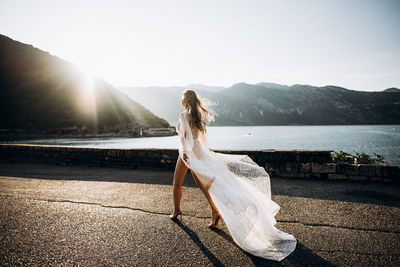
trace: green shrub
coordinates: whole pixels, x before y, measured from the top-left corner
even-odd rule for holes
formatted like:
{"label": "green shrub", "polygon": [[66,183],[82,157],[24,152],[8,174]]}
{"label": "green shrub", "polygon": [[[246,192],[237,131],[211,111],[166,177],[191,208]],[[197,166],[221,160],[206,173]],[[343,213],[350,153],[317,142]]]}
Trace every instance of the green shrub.
{"label": "green shrub", "polygon": [[384,157],[379,154],[378,154],[374,152],[374,156],[376,157],[372,158],[372,162],[375,163],[385,163],[384,159],[385,159]]}
{"label": "green shrub", "polygon": [[352,161],[354,160],[354,156],[348,153],[341,150],[337,150],[339,151],[334,151],[332,154],[332,159],[335,161]]}
{"label": "green shrub", "polygon": [[365,153],[361,153],[354,151],[355,155],[355,158],[362,159],[370,161],[371,159],[371,157],[367,154]]}
{"label": "green shrub", "polygon": [[341,150],[336,151],[332,152],[332,159],[336,162],[340,161],[349,162],[354,162],[355,159],[361,160],[370,163],[385,163],[384,158],[382,155],[376,153],[375,152],[373,157],[365,153],[361,153],[354,151],[355,155],[345,152]]}

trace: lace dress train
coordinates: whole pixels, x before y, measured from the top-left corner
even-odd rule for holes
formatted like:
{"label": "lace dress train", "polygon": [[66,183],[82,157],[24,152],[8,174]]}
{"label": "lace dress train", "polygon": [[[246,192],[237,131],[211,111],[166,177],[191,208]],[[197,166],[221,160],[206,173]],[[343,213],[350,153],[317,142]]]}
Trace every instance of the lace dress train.
{"label": "lace dress train", "polygon": [[180,140],[179,152],[181,157],[184,153],[188,156],[187,165],[196,175],[201,183],[207,188],[225,223],[234,241],[244,250],[256,256],[271,260],[280,261],[286,257],[295,250],[297,241],[293,235],[281,231],[274,226],[276,223],[275,216],[281,207],[271,199],[270,177],[266,171],[255,163],[251,158],[245,155],[237,155],[218,153],[209,150],[208,142],[205,134],[191,129],[189,125],[186,112],[182,112],[179,117],[177,128]]}

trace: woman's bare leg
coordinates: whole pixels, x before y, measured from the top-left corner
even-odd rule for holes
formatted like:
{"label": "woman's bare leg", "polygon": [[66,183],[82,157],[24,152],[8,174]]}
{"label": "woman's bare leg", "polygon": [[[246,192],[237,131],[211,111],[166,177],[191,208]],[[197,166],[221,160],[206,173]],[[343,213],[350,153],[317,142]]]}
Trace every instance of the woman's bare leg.
{"label": "woman's bare leg", "polygon": [[197,185],[201,190],[205,196],[209,203],[212,211],[212,214],[219,214],[219,212],[208,191],[198,179],[194,172],[191,172],[194,179]]}
{"label": "woman's bare leg", "polygon": [[182,185],[186,175],[188,168],[180,157],[178,156],[177,164],[176,165],[174,174],[173,187],[174,210],[173,216],[171,217],[176,218],[181,212],[180,204],[182,196]]}

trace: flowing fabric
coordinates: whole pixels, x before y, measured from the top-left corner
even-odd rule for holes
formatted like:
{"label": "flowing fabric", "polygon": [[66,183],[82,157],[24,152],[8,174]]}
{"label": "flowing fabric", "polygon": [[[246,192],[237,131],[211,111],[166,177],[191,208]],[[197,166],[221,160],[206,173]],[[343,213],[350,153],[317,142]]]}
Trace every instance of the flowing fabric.
{"label": "flowing fabric", "polygon": [[206,134],[190,127],[187,116],[187,112],[181,112],[177,126],[180,141],[179,154],[182,159],[185,153],[188,158],[185,163],[203,185],[207,188],[225,223],[234,241],[244,250],[256,256],[276,261],[280,261],[294,251],[297,242],[294,236],[281,231],[274,226],[276,223],[275,216],[281,207],[271,199],[270,177],[266,171],[246,155],[223,154],[210,151]]}

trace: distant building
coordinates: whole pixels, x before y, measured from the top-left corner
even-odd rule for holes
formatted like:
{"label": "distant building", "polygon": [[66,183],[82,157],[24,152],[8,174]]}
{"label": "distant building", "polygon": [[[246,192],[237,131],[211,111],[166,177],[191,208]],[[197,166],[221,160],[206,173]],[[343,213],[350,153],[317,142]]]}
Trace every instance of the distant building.
{"label": "distant building", "polygon": [[176,128],[173,126],[171,126],[167,128],[151,128],[142,130],[141,133],[142,136],[168,136],[177,135]]}

